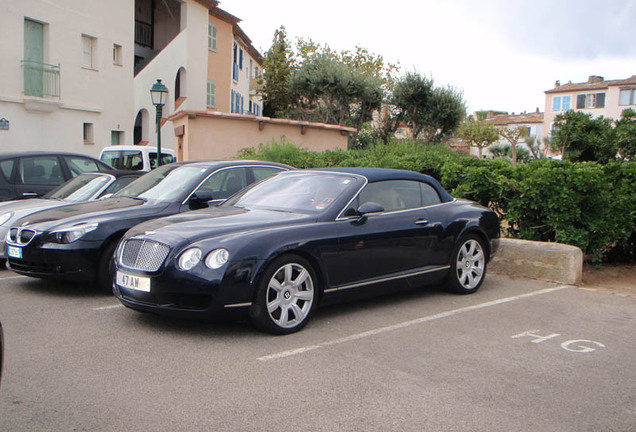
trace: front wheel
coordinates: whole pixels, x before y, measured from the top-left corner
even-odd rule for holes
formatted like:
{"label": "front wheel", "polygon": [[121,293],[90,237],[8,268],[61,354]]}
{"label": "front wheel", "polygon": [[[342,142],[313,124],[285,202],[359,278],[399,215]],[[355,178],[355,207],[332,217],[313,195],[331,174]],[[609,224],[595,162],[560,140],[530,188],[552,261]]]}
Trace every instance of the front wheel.
{"label": "front wheel", "polygon": [[311,265],[303,258],[293,255],[288,255],[277,259],[269,265],[259,282],[250,314],[254,324],[264,331],[275,334],[287,334],[295,332],[303,328],[306,324],[316,305],[317,295],[316,277]]}
{"label": "front wheel", "polygon": [[486,249],[481,238],[474,234],[470,234],[460,240],[456,247],[452,256],[451,267],[447,285],[449,290],[455,293],[462,294],[470,294],[476,292],[480,287],[485,277],[487,265]]}

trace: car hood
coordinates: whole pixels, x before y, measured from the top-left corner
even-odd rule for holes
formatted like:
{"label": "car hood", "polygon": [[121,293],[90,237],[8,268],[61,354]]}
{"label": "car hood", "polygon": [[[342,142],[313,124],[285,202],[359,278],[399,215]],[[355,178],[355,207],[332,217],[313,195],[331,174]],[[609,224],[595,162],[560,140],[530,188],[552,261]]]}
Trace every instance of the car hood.
{"label": "car hood", "polygon": [[223,235],[279,226],[312,222],[316,221],[316,215],[257,209],[249,209],[234,207],[217,207],[208,209],[189,212],[148,221],[134,227],[127,232],[126,237],[142,236],[173,246],[185,242],[192,242]]}
{"label": "car hood", "polygon": [[96,201],[66,205],[30,214],[17,221],[14,225],[25,226],[36,226],[39,231],[47,231],[60,225],[88,222],[103,222],[111,220],[120,220],[129,217],[136,217],[147,214],[156,214],[169,205],[169,203],[158,201],[147,201],[125,197],[117,197]]}

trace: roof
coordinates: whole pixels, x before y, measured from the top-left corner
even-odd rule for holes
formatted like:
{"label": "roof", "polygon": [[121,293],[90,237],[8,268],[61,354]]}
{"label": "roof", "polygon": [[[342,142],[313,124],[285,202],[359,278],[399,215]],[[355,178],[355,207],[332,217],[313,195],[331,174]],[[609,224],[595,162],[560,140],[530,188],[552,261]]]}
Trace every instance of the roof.
{"label": "roof", "polygon": [[233,166],[243,166],[260,165],[275,166],[287,169],[295,169],[292,166],[280,163],[274,162],[255,160],[242,160],[228,160],[188,161],[177,162],[165,165],[193,166],[197,167],[215,169],[223,168]]}
{"label": "roof", "polygon": [[331,168],[320,168],[313,171],[322,171],[346,173],[358,175],[366,177],[369,182],[373,182],[391,180],[406,180],[423,181],[432,185],[438,192],[442,201],[445,202],[453,200],[453,197],[443,189],[439,182],[434,178],[428,175],[413,171],[385,168],[361,167],[335,167]]}
{"label": "roof", "polygon": [[545,91],[545,93],[555,93],[581,91],[591,91],[607,89],[610,86],[632,85],[636,85],[636,75],[632,75],[631,78],[614,80],[604,80],[604,78],[600,76],[590,76],[587,82],[581,83],[573,83],[569,82],[566,84],[560,85],[559,81],[556,82],[555,88]]}
{"label": "roof", "polygon": [[0,153],[0,159],[4,159],[17,157],[34,156],[58,155],[65,156],[77,156],[86,157],[92,159],[99,160],[92,156],[80,153],[69,152],[53,151],[23,151],[21,152],[16,152]]}
{"label": "roof", "polygon": [[241,19],[219,8],[217,1],[213,6],[209,7],[209,14],[231,24],[233,29],[233,35],[244,43],[250,56],[261,66],[263,61],[262,55],[259,52],[253,45],[251,40],[240,27],[238,23],[242,21]]}
{"label": "roof", "polygon": [[492,117],[486,118],[486,122],[492,123],[496,126],[502,126],[509,125],[522,124],[543,123],[544,117],[544,113],[538,112],[532,113],[522,113],[517,115],[497,114]]}

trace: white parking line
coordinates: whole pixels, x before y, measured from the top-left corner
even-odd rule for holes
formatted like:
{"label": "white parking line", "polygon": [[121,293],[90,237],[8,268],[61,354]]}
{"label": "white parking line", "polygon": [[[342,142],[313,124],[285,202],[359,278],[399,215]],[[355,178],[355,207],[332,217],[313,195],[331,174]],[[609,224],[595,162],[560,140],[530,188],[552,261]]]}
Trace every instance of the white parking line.
{"label": "white parking line", "polygon": [[97,311],[113,309],[121,307],[124,307],[123,304],[118,304],[114,305],[106,306],[102,307],[92,308],[92,310]]}
{"label": "white parking line", "polygon": [[426,322],[449,317],[463,313],[498,305],[522,299],[550,293],[568,288],[574,288],[574,286],[566,285],[524,294],[500,299],[436,314],[380,328],[317,344],[280,352],[258,358],[259,361],[270,361],[293,356],[335,345],[353,341],[377,335],[383,333],[409,327]]}
{"label": "white parking line", "polygon": [[2,278],[0,278],[0,281],[13,279],[22,278],[27,278],[27,276],[19,275],[17,276],[13,276]]}

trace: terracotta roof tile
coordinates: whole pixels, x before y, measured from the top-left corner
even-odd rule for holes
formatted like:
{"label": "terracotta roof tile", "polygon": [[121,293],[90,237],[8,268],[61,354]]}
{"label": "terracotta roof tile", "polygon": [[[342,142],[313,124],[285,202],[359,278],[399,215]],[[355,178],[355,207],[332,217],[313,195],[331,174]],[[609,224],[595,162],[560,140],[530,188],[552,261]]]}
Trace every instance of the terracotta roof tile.
{"label": "terracotta roof tile", "polygon": [[555,93],[579,91],[591,91],[607,89],[610,86],[627,85],[636,84],[636,75],[629,77],[631,78],[616,80],[610,80],[604,81],[601,77],[601,81],[595,80],[596,81],[589,80],[583,83],[567,83],[546,91],[543,93]]}

